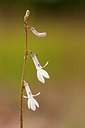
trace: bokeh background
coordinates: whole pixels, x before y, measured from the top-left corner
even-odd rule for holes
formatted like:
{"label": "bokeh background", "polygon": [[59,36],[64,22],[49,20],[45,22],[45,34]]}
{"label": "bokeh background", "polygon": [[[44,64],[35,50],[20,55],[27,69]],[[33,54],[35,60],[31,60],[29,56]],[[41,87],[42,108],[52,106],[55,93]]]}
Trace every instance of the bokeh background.
{"label": "bokeh background", "polygon": [[23,111],[24,121],[24,128],[67,128],[85,128],[85,4],[84,0],[23,0],[19,1],[15,0],[15,1],[11,0],[7,1],[0,1],[0,128],[15,128],[19,127],[19,108],[20,86],[21,76],[23,64],[23,59],[25,43],[25,35],[23,22],[23,18],[26,11],[28,9],[31,11],[29,19],[29,25],[35,27],[39,32],[47,31],[47,38],[39,38],[34,35],[29,31],[28,39],[29,43],[28,48],[35,52],[38,56],[38,58],[42,66],[48,61],[50,61],[48,65],[45,69],[49,74],[51,78],[46,81],[45,85],[39,82],[36,77],[36,71],[33,63],[30,56],[28,58],[28,62],[26,76],[26,80],[30,85],[31,90],[34,94],[40,91],[41,95],[35,99],[40,103],[40,108],[33,112],[27,108],[27,101],[28,100],[24,99],[23,107],[24,113]]}

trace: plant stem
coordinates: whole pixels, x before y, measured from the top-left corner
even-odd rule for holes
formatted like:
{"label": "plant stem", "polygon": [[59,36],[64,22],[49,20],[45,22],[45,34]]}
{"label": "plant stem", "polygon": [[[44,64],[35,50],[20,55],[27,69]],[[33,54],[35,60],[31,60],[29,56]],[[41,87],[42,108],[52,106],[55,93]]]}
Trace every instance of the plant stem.
{"label": "plant stem", "polygon": [[21,83],[21,89],[20,92],[21,90],[20,101],[20,128],[23,128],[23,98],[24,84],[25,77],[26,67],[28,54],[28,27],[27,22],[28,21],[24,22],[24,26],[25,30],[26,38],[25,50],[24,57],[24,61],[22,74]]}

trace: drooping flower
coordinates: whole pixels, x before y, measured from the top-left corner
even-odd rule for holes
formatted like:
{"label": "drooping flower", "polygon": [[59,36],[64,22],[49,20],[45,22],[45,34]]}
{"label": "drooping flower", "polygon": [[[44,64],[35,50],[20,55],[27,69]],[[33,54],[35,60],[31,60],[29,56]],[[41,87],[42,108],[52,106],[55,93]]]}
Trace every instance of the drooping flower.
{"label": "drooping flower", "polygon": [[45,83],[45,78],[50,78],[49,74],[43,69],[43,68],[47,66],[48,62],[47,60],[47,63],[42,67],[39,62],[35,53],[31,52],[30,51],[31,55],[31,56],[37,71],[37,77],[40,82]]}
{"label": "drooping flower", "polygon": [[34,95],[33,95],[27,82],[25,81],[24,80],[24,85],[27,95],[28,96],[23,96],[23,97],[28,99],[27,106],[28,104],[28,108],[34,111],[35,111],[37,106],[39,109],[39,104],[38,103],[33,97],[37,96],[41,93],[40,92]]}
{"label": "drooping flower", "polygon": [[30,30],[33,34],[39,37],[45,37],[46,36],[46,32],[39,33],[41,32],[36,31],[34,27],[31,27]]}

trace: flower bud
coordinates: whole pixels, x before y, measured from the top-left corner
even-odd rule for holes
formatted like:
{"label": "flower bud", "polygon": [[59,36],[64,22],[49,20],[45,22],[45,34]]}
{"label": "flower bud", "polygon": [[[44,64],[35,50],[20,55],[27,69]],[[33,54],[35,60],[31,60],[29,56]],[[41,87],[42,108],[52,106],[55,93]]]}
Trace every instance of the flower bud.
{"label": "flower bud", "polygon": [[31,27],[30,30],[33,34],[39,37],[45,37],[46,36],[46,32],[43,32],[41,33],[35,30],[35,28]]}
{"label": "flower bud", "polygon": [[29,16],[30,12],[31,11],[27,10],[25,15],[24,18],[24,22],[26,22]]}

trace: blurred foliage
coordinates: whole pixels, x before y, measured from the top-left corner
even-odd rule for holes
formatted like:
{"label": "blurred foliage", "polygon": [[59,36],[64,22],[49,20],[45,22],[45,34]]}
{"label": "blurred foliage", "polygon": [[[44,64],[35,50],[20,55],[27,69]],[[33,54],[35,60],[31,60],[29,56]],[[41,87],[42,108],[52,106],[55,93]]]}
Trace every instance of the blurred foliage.
{"label": "blurred foliage", "polygon": [[[30,56],[28,56],[28,62],[26,75],[26,79],[31,86],[33,92],[38,92],[38,90],[42,92],[38,100],[40,104],[40,108],[34,113],[24,108],[25,116],[25,124],[27,128],[30,123],[30,126],[37,127],[54,128],[58,127],[81,128],[85,128],[85,104],[84,100],[85,94],[85,5],[84,7],[85,2],[82,0],[63,0],[59,1],[43,0],[44,1],[38,0],[28,0],[20,1],[14,0],[16,1],[9,0],[9,2],[5,0],[6,1],[0,1],[0,127],[2,128],[1,123],[2,121],[4,128],[5,120],[12,125],[9,127],[6,123],[6,128],[18,127],[16,123],[14,123],[18,121],[18,108],[19,90],[22,70],[23,64],[24,55],[25,39],[25,35],[23,21],[23,17],[27,9],[30,9],[29,25],[34,27],[37,30],[41,32],[46,31],[48,36],[45,38],[39,38],[34,35],[30,32],[28,34],[28,41],[29,43],[28,48],[34,51],[38,56],[39,61],[42,66],[48,61],[50,61],[48,65],[45,69],[49,74],[51,78],[47,80],[44,89],[41,83],[37,81],[36,74],[36,70]],[[24,105],[27,109],[27,102],[28,101],[24,100]]]}
{"label": "blurred foliage", "polygon": [[15,10],[15,8],[18,9],[25,9],[23,8],[30,6],[28,7],[33,7],[37,8],[41,6],[42,7],[46,7],[47,8],[51,7],[55,7],[56,9],[62,7],[74,6],[81,5],[85,5],[85,0],[23,0],[19,1],[15,0],[8,0],[10,1],[3,0],[5,1],[0,1],[0,6],[1,8],[5,8],[9,9],[9,10],[14,8]]}
{"label": "blurred foliage", "polygon": [[[85,44],[85,40],[84,36],[85,30],[85,26],[84,22],[85,20],[82,12],[82,15],[77,15],[77,12],[68,14],[68,12],[60,13],[57,12],[56,15],[47,15],[47,13],[43,15],[37,14],[33,14],[32,16],[32,10],[31,13],[29,20],[29,24],[33,26],[39,31],[46,31],[47,33],[47,37],[42,39],[43,38],[39,38],[35,37],[32,33],[29,33],[29,49],[30,49],[37,53],[40,61],[43,66],[48,59],[49,63],[49,64],[46,68],[46,69],[52,77],[51,80],[57,78],[56,80],[63,78],[61,77],[66,77],[66,79],[67,79],[76,75],[74,74],[83,74],[84,76],[85,70],[85,49],[84,51]],[[0,24],[1,27],[0,32],[1,36],[0,41],[0,76],[4,78],[10,78],[11,76],[11,79],[20,80],[21,76],[22,69],[23,63],[23,57],[25,41],[25,36],[23,24],[23,15],[19,14],[21,15],[18,17],[14,17],[10,19],[5,19],[2,17],[3,20]],[[27,78],[30,82],[32,79],[36,80],[36,71],[33,64],[29,56],[29,58],[27,72]]]}

